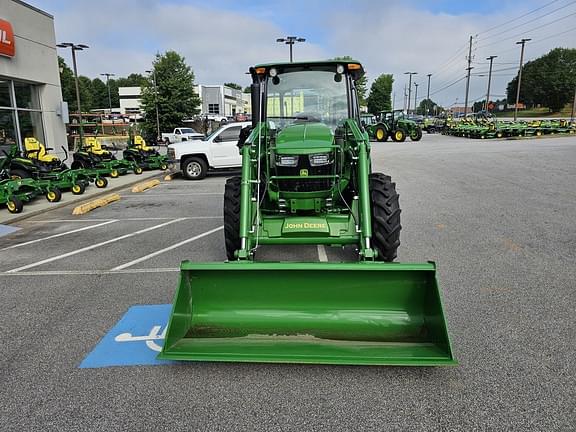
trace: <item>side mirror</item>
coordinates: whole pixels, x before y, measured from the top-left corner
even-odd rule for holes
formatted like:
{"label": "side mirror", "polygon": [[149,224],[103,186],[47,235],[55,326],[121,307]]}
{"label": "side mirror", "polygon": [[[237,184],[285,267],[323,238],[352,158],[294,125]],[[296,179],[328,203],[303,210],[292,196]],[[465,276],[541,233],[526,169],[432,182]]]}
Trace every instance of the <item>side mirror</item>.
{"label": "side mirror", "polygon": [[221,142],[222,140],[221,136],[220,135],[216,136],[213,140],[213,142]]}
{"label": "side mirror", "polygon": [[246,126],[241,129],[237,145],[240,149],[241,148],[243,147],[247,139],[250,135],[254,127],[250,126]]}

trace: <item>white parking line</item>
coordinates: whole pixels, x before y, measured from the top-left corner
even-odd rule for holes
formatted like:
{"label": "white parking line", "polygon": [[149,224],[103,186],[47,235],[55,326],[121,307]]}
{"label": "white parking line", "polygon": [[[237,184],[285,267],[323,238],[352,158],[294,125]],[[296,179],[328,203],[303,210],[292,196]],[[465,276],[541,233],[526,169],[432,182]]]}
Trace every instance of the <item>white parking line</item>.
{"label": "white parking line", "polygon": [[[164,193],[160,194],[152,193],[145,193],[145,197],[155,197],[178,196],[223,196],[223,192],[221,193],[203,193],[199,192],[193,193]],[[123,195],[123,198],[142,198],[144,195],[132,194],[127,195]]]}
{"label": "white parking line", "polygon": [[327,254],[324,245],[320,244],[316,246],[318,247],[317,248],[319,259],[320,262],[328,262]]}
{"label": "white parking line", "polygon": [[103,222],[98,224],[76,229],[69,231],[57,234],[52,235],[45,237],[14,245],[0,249],[0,251],[17,248],[28,245],[47,240],[67,235],[79,232],[96,228],[113,223],[117,222],[117,220],[108,220],[110,221]]}
{"label": "white parking line", "polygon": [[221,226],[216,228],[196,236],[174,244],[170,246],[139,258],[111,269],[111,271],[117,271],[122,270],[131,266],[149,259],[171,250],[179,247],[183,245],[199,239],[206,236],[223,229],[223,226]]}
{"label": "white parking line", "polygon": [[77,270],[37,271],[25,271],[16,273],[0,272],[0,277],[5,276],[58,276],[91,275],[110,275],[127,274],[150,273],[161,273],[178,272],[180,268],[152,268],[150,269],[131,269],[118,271],[102,270]]}
{"label": "white parking line", "polygon": [[[79,222],[95,222],[110,221],[111,219],[83,218],[85,219],[74,219],[66,220],[68,219],[46,220],[37,220],[23,221],[23,223],[56,223]],[[126,221],[153,221],[172,220],[172,217],[141,217],[139,218],[112,219],[121,222]],[[207,216],[187,217],[183,217],[179,219],[183,220],[204,219],[222,219],[222,214],[217,216]]]}
{"label": "white parking line", "polygon": [[147,228],[128,234],[86,247],[73,251],[26,265],[6,271],[6,273],[15,273],[55,261],[75,255],[81,253],[115,242],[128,238],[166,226],[183,220],[186,218],[179,218],[164,223]]}

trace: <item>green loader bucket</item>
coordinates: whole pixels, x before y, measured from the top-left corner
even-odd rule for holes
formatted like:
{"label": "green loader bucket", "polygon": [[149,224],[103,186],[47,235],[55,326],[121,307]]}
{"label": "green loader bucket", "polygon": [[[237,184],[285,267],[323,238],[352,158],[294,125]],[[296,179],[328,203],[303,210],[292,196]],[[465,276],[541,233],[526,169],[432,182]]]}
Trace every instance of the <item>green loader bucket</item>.
{"label": "green loader bucket", "polygon": [[199,361],[270,362],[372,365],[411,365],[420,366],[455,365],[445,321],[433,263],[413,264],[363,262],[359,263],[260,263],[254,262],[192,263],[182,262],[180,286],[177,291],[160,359]]}

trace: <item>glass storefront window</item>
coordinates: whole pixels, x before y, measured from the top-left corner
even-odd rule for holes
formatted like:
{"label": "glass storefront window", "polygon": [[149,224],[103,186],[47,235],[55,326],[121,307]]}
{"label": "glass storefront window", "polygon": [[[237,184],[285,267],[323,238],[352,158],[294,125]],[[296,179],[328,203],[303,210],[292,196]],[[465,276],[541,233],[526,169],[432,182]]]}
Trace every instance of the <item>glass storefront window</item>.
{"label": "glass storefront window", "polygon": [[33,111],[23,111],[19,110],[18,113],[18,119],[20,130],[21,142],[24,143],[25,138],[34,137],[40,142],[45,143],[44,134],[42,123],[41,112]]}
{"label": "glass storefront window", "polygon": [[[17,143],[16,136],[16,129],[14,119],[14,111],[12,110],[0,109],[0,148],[7,150],[4,146],[8,147],[16,143]],[[3,155],[0,150],[0,157],[4,156]]]}
{"label": "glass storefront window", "polygon": [[16,105],[18,108],[33,109],[40,109],[39,97],[38,92],[38,86],[30,84],[18,82],[14,82],[15,91],[16,99]]}
{"label": "glass storefront window", "polygon": [[10,95],[10,81],[0,80],[0,107],[11,107],[12,105]]}

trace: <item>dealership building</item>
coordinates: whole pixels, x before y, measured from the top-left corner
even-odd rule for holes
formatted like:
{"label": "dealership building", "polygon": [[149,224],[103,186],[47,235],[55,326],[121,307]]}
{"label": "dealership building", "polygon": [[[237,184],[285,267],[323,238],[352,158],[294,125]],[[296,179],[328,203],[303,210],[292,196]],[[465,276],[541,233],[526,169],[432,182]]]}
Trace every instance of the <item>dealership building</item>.
{"label": "dealership building", "polygon": [[25,137],[34,137],[45,144],[47,148],[53,148],[57,156],[64,157],[61,148],[66,144],[66,123],[68,119],[67,107],[62,100],[53,16],[19,0],[0,0],[0,148],[16,143],[22,149]]}

